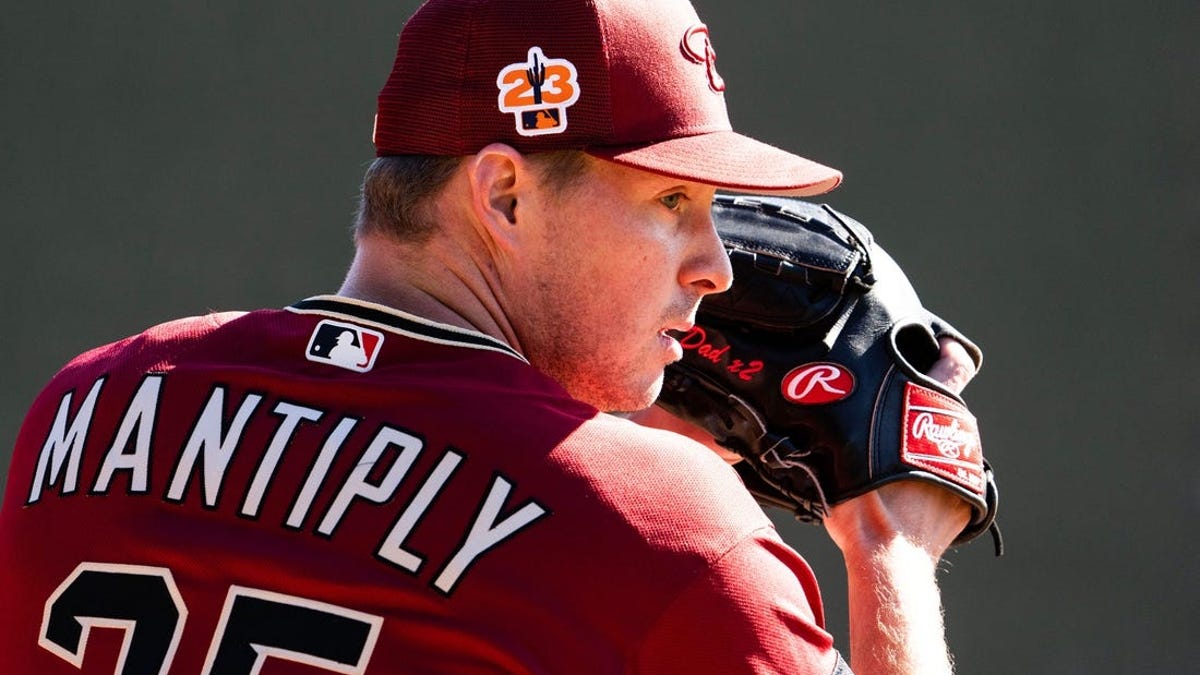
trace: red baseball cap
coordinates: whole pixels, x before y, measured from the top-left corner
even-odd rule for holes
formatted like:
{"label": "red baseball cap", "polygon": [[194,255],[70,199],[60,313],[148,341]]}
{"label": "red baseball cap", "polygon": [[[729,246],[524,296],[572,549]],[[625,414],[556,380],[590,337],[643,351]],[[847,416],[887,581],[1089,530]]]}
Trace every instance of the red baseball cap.
{"label": "red baseball cap", "polygon": [[709,33],[687,0],[428,0],[409,20],[401,33],[393,70],[379,96],[374,135],[377,155],[469,155],[496,141],[526,153],[575,148],[616,163],[731,190],[804,196],[825,193],[840,184],[841,172],[732,131],[724,99],[725,84],[718,72]]}

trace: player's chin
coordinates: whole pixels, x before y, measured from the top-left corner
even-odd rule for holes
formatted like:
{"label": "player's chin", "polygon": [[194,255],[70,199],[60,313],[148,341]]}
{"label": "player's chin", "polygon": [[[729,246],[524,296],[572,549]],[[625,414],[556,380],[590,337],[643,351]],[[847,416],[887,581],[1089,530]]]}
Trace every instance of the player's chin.
{"label": "player's chin", "polygon": [[660,368],[655,375],[648,379],[629,383],[618,395],[615,391],[607,406],[600,408],[607,412],[616,413],[632,413],[647,409],[654,404],[661,392],[663,381],[663,373]]}
{"label": "player's chin", "polygon": [[644,409],[649,407],[657,401],[662,389],[664,381],[664,373],[660,371],[646,390],[641,402],[643,405],[638,409]]}

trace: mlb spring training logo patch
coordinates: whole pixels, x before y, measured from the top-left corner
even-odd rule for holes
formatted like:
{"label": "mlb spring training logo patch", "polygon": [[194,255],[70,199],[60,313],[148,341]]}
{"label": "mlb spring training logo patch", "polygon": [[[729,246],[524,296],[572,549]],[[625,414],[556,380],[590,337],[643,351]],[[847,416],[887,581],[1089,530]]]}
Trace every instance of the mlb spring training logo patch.
{"label": "mlb spring training logo patch", "polygon": [[904,427],[902,438],[901,459],[910,465],[924,469],[955,483],[972,492],[982,495],[986,489],[981,442],[975,417],[958,401],[910,382],[906,384],[904,406]]}
{"label": "mlb spring training logo patch", "polygon": [[331,365],[359,372],[366,372],[372,369],[384,338],[382,333],[351,324],[328,320],[322,320],[315,328],[310,338],[305,355],[308,360]]}
{"label": "mlb spring training logo patch", "polygon": [[567,108],[577,101],[580,93],[577,70],[569,60],[558,58],[547,58],[539,46],[529,48],[526,61],[511,64],[500,70],[496,81],[499,89],[498,104],[501,112],[514,114],[516,131],[523,136],[533,136],[562,133],[567,129]]}

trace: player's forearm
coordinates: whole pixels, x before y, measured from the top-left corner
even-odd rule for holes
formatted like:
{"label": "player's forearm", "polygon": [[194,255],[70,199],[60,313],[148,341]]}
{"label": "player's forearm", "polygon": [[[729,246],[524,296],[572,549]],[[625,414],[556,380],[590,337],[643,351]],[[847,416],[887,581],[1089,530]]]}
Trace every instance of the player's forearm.
{"label": "player's forearm", "polygon": [[942,675],[952,673],[951,657],[946,646],[939,589],[936,580],[937,559],[922,547],[898,535],[892,540],[873,549],[847,554],[846,561],[848,575],[851,666],[857,675]]}

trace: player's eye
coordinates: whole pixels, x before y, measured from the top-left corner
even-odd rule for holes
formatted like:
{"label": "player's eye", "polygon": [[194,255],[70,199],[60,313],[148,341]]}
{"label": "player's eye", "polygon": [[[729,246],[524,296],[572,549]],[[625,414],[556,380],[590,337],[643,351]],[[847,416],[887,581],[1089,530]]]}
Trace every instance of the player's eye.
{"label": "player's eye", "polygon": [[670,210],[677,210],[686,197],[682,192],[676,192],[667,195],[660,198],[660,202]]}

